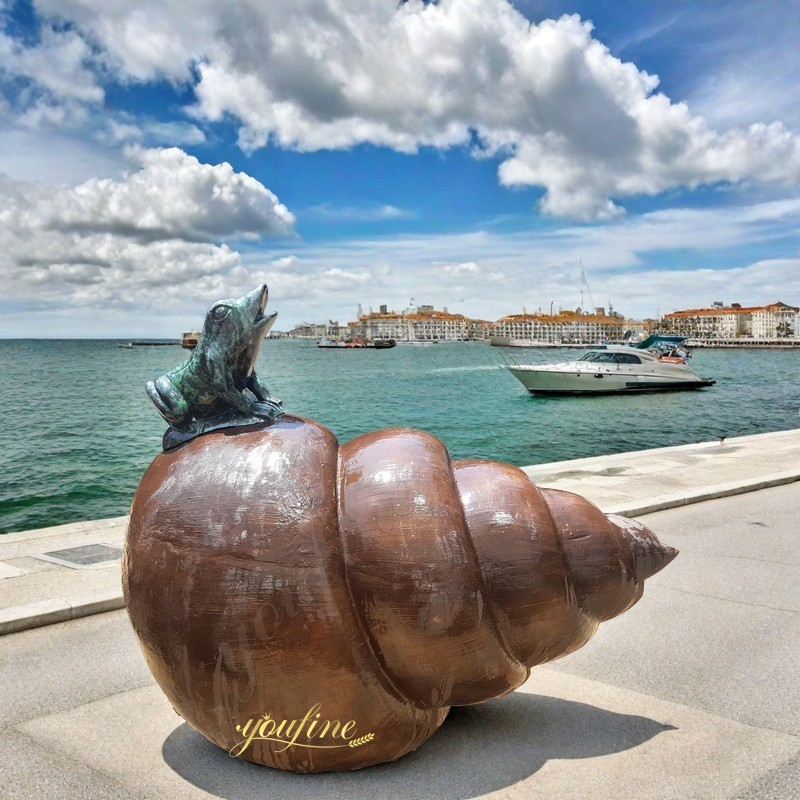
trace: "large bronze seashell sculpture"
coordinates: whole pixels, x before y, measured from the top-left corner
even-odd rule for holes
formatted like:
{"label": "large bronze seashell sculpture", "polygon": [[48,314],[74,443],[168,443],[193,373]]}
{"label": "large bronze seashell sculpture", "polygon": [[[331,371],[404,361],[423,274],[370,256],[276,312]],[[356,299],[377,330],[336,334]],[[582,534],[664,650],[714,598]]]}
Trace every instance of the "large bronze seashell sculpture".
{"label": "large bronze seashell sculpture", "polygon": [[310,420],[283,414],[270,422],[206,433],[157,456],[145,474],[134,498],[123,564],[123,584],[130,617],[153,675],[178,713],[209,740],[246,760],[297,772],[355,769],[395,759],[415,749],[438,729],[451,706],[476,703],[507,693],[525,681],[531,667],[570,653],[586,643],[601,623],[627,610],[642,596],[643,582],[677,555],[638,522],[605,514],[579,495],[536,487],[519,468],[481,460],[451,461],[443,443],[428,433],[400,428],[369,433],[340,446],[331,431]]}

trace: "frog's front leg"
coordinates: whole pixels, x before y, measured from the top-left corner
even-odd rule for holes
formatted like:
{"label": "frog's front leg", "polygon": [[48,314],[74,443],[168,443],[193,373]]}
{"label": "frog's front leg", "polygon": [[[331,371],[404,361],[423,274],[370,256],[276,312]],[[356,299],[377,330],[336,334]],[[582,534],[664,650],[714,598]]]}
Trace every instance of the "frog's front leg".
{"label": "frog's front leg", "polygon": [[254,371],[247,378],[246,388],[260,401],[267,401],[271,399],[271,395],[267,387]]}
{"label": "frog's front leg", "polygon": [[246,387],[256,398],[262,404],[266,404],[272,417],[282,412],[282,405],[280,400],[272,396],[267,387],[254,371],[248,378]]}
{"label": "frog's front leg", "polygon": [[159,412],[170,425],[179,426],[190,418],[190,408],[188,403],[180,392],[165,374],[155,381],[148,381],[146,385],[146,391]]}

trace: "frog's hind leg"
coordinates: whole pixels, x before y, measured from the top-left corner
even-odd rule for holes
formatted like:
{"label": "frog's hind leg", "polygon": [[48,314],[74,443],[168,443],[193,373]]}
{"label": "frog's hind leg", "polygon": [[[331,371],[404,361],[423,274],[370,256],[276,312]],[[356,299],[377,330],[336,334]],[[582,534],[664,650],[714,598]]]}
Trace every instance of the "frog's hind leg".
{"label": "frog's hind leg", "polygon": [[164,419],[171,425],[179,425],[186,420],[189,412],[188,404],[173,384],[165,375],[154,381],[148,381],[145,386],[148,395]]}

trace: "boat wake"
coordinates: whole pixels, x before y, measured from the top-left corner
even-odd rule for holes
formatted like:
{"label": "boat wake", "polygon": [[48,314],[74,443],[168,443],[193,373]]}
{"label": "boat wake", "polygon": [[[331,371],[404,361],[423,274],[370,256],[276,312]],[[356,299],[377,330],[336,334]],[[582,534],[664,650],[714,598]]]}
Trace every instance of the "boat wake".
{"label": "boat wake", "polygon": [[447,367],[437,368],[430,370],[430,373],[451,373],[472,372],[494,370],[503,365],[493,364],[491,365],[468,366],[452,367]]}

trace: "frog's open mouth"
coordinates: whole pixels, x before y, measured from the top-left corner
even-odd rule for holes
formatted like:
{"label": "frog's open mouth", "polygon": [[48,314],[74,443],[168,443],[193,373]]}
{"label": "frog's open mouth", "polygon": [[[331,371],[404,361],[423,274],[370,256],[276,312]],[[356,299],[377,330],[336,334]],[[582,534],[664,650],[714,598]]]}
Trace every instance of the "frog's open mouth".
{"label": "frog's open mouth", "polygon": [[277,311],[270,314],[264,314],[268,298],[268,288],[266,284],[262,285],[250,293],[251,301],[254,308],[254,325],[259,328],[267,328],[274,321],[277,316]]}

